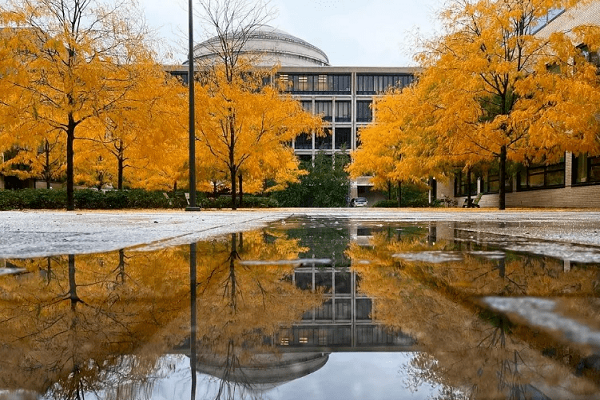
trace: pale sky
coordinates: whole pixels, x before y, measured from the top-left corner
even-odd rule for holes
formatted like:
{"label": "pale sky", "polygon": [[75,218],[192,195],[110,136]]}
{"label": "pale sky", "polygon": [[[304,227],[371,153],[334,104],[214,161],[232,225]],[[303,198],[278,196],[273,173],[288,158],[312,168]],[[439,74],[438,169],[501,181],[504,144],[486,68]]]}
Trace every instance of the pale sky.
{"label": "pale sky", "polygon": [[[268,24],[300,38],[318,47],[328,55],[331,66],[415,66],[412,56],[415,52],[415,36],[429,37],[439,30],[436,14],[443,4],[443,0],[270,0],[270,5],[276,13]],[[183,62],[187,56],[188,0],[138,0],[144,10],[148,24],[153,28],[158,30],[157,36],[162,38],[173,47],[173,62]],[[195,27],[194,40],[197,43],[207,38],[200,25],[200,21],[196,18],[194,23]]]}

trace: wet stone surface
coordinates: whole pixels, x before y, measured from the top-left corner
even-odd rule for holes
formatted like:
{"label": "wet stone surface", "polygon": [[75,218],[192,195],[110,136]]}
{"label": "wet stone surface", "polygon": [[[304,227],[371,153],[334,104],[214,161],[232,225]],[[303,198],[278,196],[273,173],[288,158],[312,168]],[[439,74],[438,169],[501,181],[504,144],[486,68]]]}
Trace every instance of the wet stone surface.
{"label": "wet stone surface", "polygon": [[331,218],[289,215],[282,221],[269,220],[257,229],[223,234],[187,244],[136,247],[100,253],[56,254],[33,258],[7,257],[0,259],[0,398],[85,399],[257,398],[278,399],[594,399],[600,397],[600,248],[555,237],[551,240],[506,234],[509,223],[525,232],[541,228],[538,223],[453,221],[443,220],[386,221],[373,218]]}

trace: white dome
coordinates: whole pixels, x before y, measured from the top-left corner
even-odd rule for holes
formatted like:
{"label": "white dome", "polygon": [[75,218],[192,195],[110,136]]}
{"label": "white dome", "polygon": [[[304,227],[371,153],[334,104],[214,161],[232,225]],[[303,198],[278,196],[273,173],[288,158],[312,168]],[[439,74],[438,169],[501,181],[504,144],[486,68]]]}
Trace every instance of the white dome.
{"label": "white dome", "polygon": [[[278,64],[282,66],[304,67],[309,66],[329,66],[329,61],[327,55],[320,49],[305,41],[273,27],[266,25],[261,25],[251,33],[243,48],[242,53],[254,56],[259,56],[258,66],[270,66]],[[194,59],[199,62],[210,62],[216,58],[218,53],[219,43],[218,38],[214,37],[195,46],[194,51]]]}

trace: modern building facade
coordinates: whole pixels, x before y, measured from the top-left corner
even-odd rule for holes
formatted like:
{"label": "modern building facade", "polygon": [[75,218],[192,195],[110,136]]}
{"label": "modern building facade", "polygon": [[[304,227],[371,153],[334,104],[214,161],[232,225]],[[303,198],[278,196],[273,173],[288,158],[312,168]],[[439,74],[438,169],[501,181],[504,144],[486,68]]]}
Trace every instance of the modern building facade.
{"label": "modern building facade", "polygon": [[[373,121],[372,105],[373,99],[392,86],[405,87],[414,81],[415,68],[349,67],[329,67],[282,67],[279,71],[279,79],[288,82],[288,91],[300,101],[305,110],[323,116],[326,136],[322,137],[309,132],[296,138],[293,144],[295,152],[301,160],[307,161],[313,159],[319,151],[329,155],[342,151],[351,152],[360,145],[358,131]],[[351,190],[350,197],[366,197],[371,204],[384,197],[382,193],[372,190],[372,184],[369,177],[363,177],[351,182]]]}
{"label": "modern building facade", "polygon": [[[317,47],[279,29],[264,25],[255,30],[244,46],[242,54],[254,57],[258,66],[279,66],[277,78],[286,84],[287,91],[301,102],[304,109],[322,117],[325,124],[326,137],[317,136],[312,132],[308,132],[298,137],[292,144],[297,155],[303,161],[312,161],[319,151],[331,156],[340,152],[350,152],[360,145],[358,133],[361,128],[372,122],[373,116],[371,107],[374,97],[380,95],[391,87],[404,87],[413,82],[417,69],[406,67],[342,67],[330,66],[328,56]],[[372,190],[372,184],[369,177],[363,177],[352,182],[349,197],[367,197],[371,204],[377,200],[384,198],[383,194]],[[218,57],[218,42],[213,38],[196,45],[194,50],[195,60],[199,64],[209,63]],[[171,73],[180,74],[186,81],[187,71],[175,68]]]}

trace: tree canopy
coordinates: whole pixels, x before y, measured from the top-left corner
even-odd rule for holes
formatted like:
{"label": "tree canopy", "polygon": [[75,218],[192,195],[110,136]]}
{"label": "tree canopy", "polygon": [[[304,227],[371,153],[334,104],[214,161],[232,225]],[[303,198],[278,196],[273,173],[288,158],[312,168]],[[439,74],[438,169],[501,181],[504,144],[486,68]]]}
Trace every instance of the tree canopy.
{"label": "tree canopy", "polygon": [[[416,56],[423,68],[415,85],[401,92],[393,91],[376,103],[373,135],[367,130],[361,138],[363,154],[357,152],[356,160],[369,170],[367,158],[386,156],[395,164],[383,173],[415,179],[431,176],[443,177],[450,166],[469,167],[498,160],[500,164],[500,182],[505,180],[507,159],[527,164],[556,162],[567,151],[579,153],[600,151],[598,136],[598,85],[595,65],[587,61],[579,45],[584,44],[597,49],[598,26],[580,26],[568,32],[557,32],[545,37],[535,35],[541,19],[552,10],[573,7],[584,2],[571,0],[553,1],[481,0],[477,1],[455,0],[449,4],[441,16],[446,31],[445,35],[423,43],[424,50]],[[505,188],[500,184],[500,209],[505,207]]]}
{"label": "tree canopy", "polygon": [[[18,72],[2,75],[2,90],[7,87],[12,95],[4,97],[1,109],[3,128],[0,133],[6,138],[2,143],[28,150],[33,157],[40,145],[61,137],[66,151],[67,209],[74,209],[73,194],[75,170],[75,145],[78,141],[112,137],[125,138],[116,129],[123,127],[122,118],[135,118],[138,123],[149,116],[141,108],[148,106],[148,91],[155,88],[156,78],[165,80],[164,71],[154,60],[154,55],[147,43],[147,32],[134,2],[121,2],[113,4],[99,0],[78,0],[70,2],[55,0],[10,1],[0,8],[0,23],[5,27],[2,31],[10,61],[9,70]],[[154,75],[154,82],[149,81],[150,75]]]}

